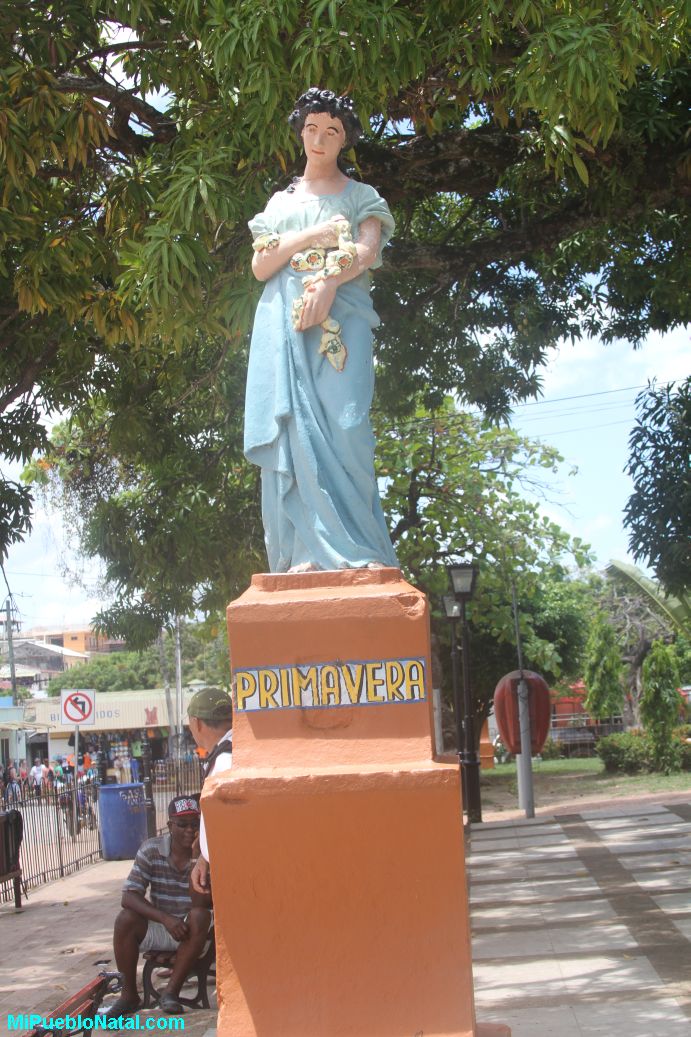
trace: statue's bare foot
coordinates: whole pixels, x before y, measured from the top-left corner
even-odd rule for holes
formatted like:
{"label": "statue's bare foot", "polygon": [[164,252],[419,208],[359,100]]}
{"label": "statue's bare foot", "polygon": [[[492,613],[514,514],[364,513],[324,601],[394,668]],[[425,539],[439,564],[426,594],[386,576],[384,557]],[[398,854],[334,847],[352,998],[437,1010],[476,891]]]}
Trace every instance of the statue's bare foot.
{"label": "statue's bare foot", "polygon": [[386,568],[385,564],[378,561],[373,561],[366,564],[365,568],[375,570]]}
{"label": "statue's bare foot", "polygon": [[288,569],[288,573],[302,573],[319,571],[319,567],[312,563],[307,562],[296,565]]}

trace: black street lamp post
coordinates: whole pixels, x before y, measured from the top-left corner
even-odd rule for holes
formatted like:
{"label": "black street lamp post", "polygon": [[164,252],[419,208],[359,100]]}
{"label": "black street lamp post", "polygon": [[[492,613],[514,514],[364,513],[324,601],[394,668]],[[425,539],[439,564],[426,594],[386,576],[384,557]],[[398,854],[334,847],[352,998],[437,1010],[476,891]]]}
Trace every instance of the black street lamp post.
{"label": "black street lamp post", "polygon": [[[465,805],[469,823],[480,823],[482,819],[480,788],[480,763],[475,743],[474,720],[470,675],[469,641],[466,605],[473,595],[477,572],[476,567],[471,563],[447,566],[454,594],[443,596],[444,611],[451,624],[452,646],[452,680],[458,749],[462,770]],[[456,625],[460,618],[461,624],[462,665],[463,679],[463,701],[461,702],[460,683],[459,650]]]}

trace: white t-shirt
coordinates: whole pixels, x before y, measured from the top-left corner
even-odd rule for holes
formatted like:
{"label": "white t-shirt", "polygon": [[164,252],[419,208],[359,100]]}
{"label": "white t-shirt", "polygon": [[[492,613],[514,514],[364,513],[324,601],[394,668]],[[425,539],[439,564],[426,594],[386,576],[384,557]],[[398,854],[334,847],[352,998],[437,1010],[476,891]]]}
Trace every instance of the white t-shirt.
{"label": "white t-shirt", "polygon": [[[230,769],[232,765],[232,752],[223,752],[215,759],[209,774],[205,777],[209,777],[216,774]],[[200,852],[205,860],[209,861],[208,845],[206,835],[204,818],[202,813],[200,828]],[[221,737],[218,742],[227,741],[232,741],[232,728]]]}
{"label": "white t-shirt", "polygon": [[44,768],[42,764],[37,764],[32,767],[30,771],[30,775],[35,786],[40,785],[42,782]]}

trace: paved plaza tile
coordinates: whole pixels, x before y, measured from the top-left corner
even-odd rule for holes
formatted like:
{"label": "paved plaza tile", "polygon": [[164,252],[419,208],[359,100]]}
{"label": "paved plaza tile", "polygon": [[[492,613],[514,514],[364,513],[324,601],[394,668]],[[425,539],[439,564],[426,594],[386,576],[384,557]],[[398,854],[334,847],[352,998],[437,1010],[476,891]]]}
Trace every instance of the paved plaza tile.
{"label": "paved plaza tile", "polygon": [[678,893],[665,893],[653,896],[653,901],[664,911],[673,914],[691,914],[691,896],[688,891]]}
{"label": "paved plaza tile", "polygon": [[475,990],[478,1019],[509,1024],[515,1037],[689,1037],[691,1030],[691,803],[655,804],[622,804],[552,817],[548,823],[506,821],[472,829],[469,868]]}
{"label": "paved plaza tile", "polygon": [[504,1010],[488,1010],[482,1012],[482,1021],[505,1023],[511,1027],[512,1037],[689,1037],[689,1024],[688,1017],[673,1000],[663,998],[655,1000],[638,1000],[629,1004],[614,1003],[573,1005],[569,1004],[555,1007],[508,1008]]}

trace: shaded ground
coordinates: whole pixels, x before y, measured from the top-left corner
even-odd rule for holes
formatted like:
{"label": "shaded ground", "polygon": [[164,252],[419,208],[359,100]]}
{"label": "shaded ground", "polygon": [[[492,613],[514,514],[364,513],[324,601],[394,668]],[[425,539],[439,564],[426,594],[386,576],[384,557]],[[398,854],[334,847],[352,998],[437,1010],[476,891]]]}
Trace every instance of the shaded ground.
{"label": "shaded ground", "polygon": [[[688,795],[691,790],[691,773],[687,772],[675,775],[640,775],[606,774],[598,758],[533,762],[534,795],[536,811],[541,814],[624,798],[671,800]],[[494,770],[481,772],[481,795],[484,820],[490,820],[519,815],[517,783],[515,763],[495,766]]]}

